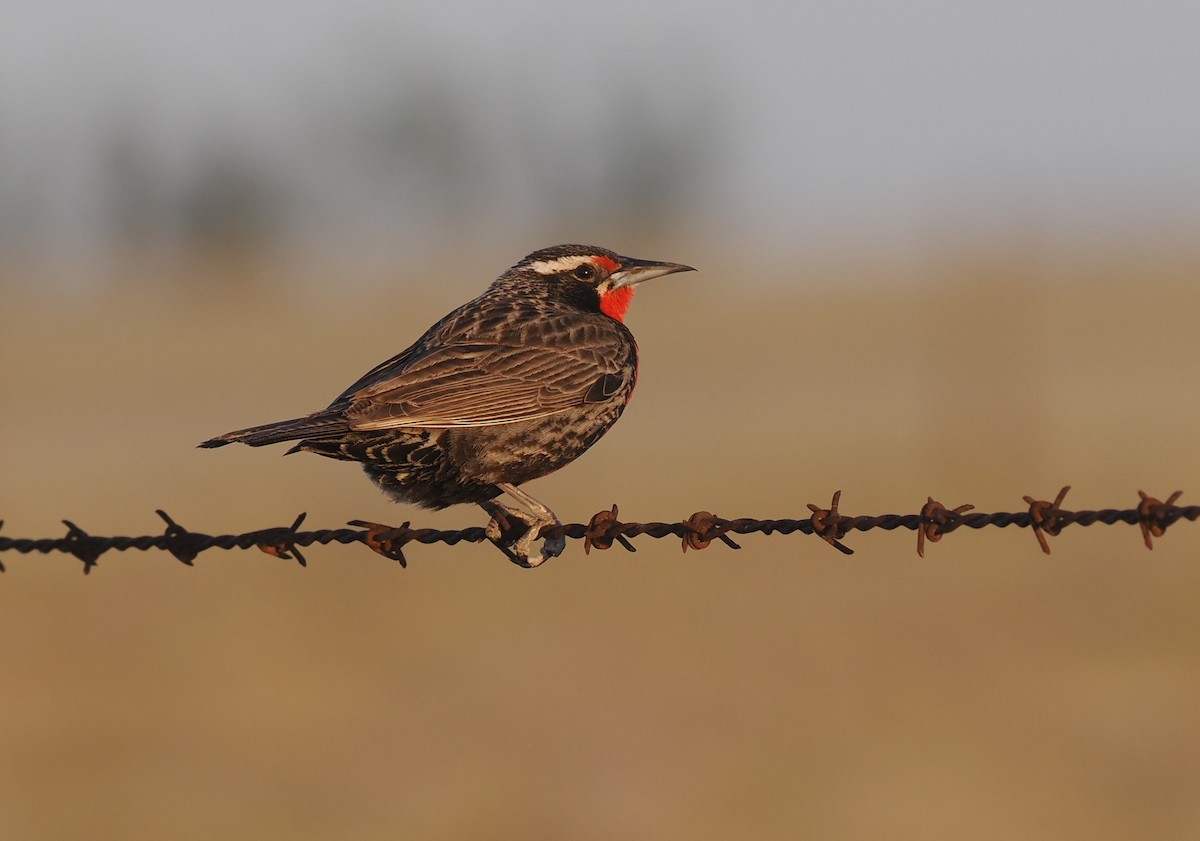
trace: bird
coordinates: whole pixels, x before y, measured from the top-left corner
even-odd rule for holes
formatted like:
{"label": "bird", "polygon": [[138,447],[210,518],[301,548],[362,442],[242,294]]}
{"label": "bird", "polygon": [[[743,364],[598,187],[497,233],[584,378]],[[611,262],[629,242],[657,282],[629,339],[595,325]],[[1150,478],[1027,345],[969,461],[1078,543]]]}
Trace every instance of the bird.
{"label": "bird", "polygon": [[[232,431],[205,441],[198,446],[209,449],[237,442],[254,447],[296,441],[287,453],[304,452],[360,463],[368,476],[393,500],[432,509],[474,502],[491,516],[485,533],[516,564],[531,568],[561,554],[566,544],[561,534],[544,537],[540,552],[530,558],[532,545],[545,526],[562,525],[552,510],[522,489],[523,484],[565,467],[594,445],[622,415],[632,396],[638,377],[638,346],[624,319],[636,289],[645,280],[696,269],[685,264],[630,258],[597,246],[566,244],[535,250],[504,272],[479,295],[437,321],[409,347],[365,373],[323,409],[302,417]],[[513,518],[527,527],[518,537],[508,539]],[[504,494],[521,507],[497,501]]]}

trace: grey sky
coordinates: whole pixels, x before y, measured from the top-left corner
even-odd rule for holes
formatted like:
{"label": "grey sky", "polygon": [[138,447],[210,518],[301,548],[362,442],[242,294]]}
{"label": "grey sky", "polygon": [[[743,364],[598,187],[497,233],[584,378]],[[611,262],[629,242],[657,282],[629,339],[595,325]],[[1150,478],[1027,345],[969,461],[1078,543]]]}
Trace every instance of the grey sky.
{"label": "grey sky", "polygon": [[[1195,225],[1200,216],[1200,2],[999,2],[669,3],[665,2],[408,4],[357,0],[330,2],[60,2],[6,4],[0,29],[0,216],[9,242],[44,250],[105,248],[112,238],[113,147],[132,138],[152,196],[184,190],[211,149],[235,148],[288,193],[287,232],[330,226],[379,231],[454,219],[510,232],[544,226],[545,190],[563,189],[556,201],[586,203],[621,166],[606,159],[625,137],[643,143],[628,121],[651,121],[668,154],[687,137],[698,139],[679,200],[701,220],[742,237],[782,240],[840,236],[901,243],[941,220],[989,221],[1031,215],[1054,236],[1083,236],[1146,225]],[[432,147],[431,176],[418,158],[382,180],[353,135],[371,131],[369,115],[410,96],[414,88],[434,103],[444,94],[455,107],[434,117],[463,131],[462,149],[439,149],[440,133],[403,140]],[[438,195],[447,173],[469,185],[467,210]],[[618,198],[595,202],[608,213]]]}

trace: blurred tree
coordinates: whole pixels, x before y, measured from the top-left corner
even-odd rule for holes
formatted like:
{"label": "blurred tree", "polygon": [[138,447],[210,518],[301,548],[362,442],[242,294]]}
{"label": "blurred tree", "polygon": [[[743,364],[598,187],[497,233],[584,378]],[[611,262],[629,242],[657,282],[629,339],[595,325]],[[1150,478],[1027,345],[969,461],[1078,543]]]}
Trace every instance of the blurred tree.
{"label": "blurred tree", "polygon": [[178,197],[178,216],[185,242],[189,247],[204,252],[224,252],[243,253],[263,248],[279,231],[285,204],[285,191],[278,177],[262,160],[250,155],[244,146],[223,143],[214,145],[195,164],[189,179]]}
{"label": "blurred tree", "polygon": [[163,173],[152,164],[152,150],[148,139],[146,122],[137,115],[131,113],[113,121],[108,136],[102,168],[110,211],[109,216],[117,246],[123,250],[139,251],[159,245],[164,237],[169,235],[172,222],[164,197],[165,186]]}
{"label": "blurred tree", "polygon": [[473,152],[476,138],[482,139],[486,127],[473,123],[462,92],[440,77],[424,74],[416,79],[409,78],[402,91],[396,91],[394,99],[378,112],[367,116],[364,124],[369,145],[376,154],[375,163],[400,192],[410,209],[420,216],[441,225],[459,222],[467,215],[480,188],[478,162]]}
{"label": "blurred tree", "polygon": [[[647,89],[632,67],[623,76],[606,76],[606,87],[597,93],[595,105],[586,111],[587,119],[573,131],[552,125],[553,113],[538,112],[536,102],[528,102],[522,127],[525,162],[543,224],[603,230],[606,237],[660,237],[670,225],[690,216],[706,192],[724,144],[723,121],[713,119],[714,114],[727,113],[730,106],[718,88],[694,84],[655,91]],[[694,83],[694,74],[682,74]]]}

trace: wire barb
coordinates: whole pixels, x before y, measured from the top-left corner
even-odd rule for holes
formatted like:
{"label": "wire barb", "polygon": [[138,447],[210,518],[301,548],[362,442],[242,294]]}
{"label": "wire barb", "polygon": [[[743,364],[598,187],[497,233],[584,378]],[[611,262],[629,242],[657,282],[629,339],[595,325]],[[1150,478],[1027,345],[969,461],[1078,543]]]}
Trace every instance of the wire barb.
{"label": "wire barb", "polygon": [[1029,515],[1033,532],[1043,552],[1048,555],[1052,553],[1045,535],[1057,536],[1073,516],[1073,512],[1062,510],[1061,506],[1066,495],[1071,489],[1069,485],[1063,487],[1052,502],[1036,499],[1027,495],[1022,497],[1029,506]]}
{"label": "wire barb", "polygon": [[1166,529],[1180,518],[1179,509],[1174,505],[1184,491],[1178,490],[1170,495],[1165,503],[1147,495],[1144,491],[1138,490],[1141,501],[1136,509],[1139,517],[1138,521],[1141,529],[1146,548],[1152,550],[1153,546],[1152,537],[1163,537]]}
{"label": "wire barb", "polygon": [[590,553],[591,548],[606,550],[610,548],[614,542],[619,542],[629,553],[637,550],[621,532],[624,525],[618,520],[618,506],[614,503],[610,510],[602,510],[594,515],[585,528],[583,535],[585,555]]}
{"label": "wire barb", "polygon": [[103,538],[94,538],[69,520],[63,520],[64,525],[68,526],[68,532],[64,539],[64,551],[68,552],[84,563],[83,574],[89,574],[92,568],[98,564],[99,557],[105,550],[102,545]]}
{"label": "wire barb", "polygon": [[963,523],[962,513],[973,510],[975,506],[968,504],[959,505],[953,509],[948,509],[930,496],[920,512],[920,525],[917,531],[917,553],[920,558],[924,558],[924,549],[926,540],[932,543],[939,542],[943,536]]}
{"label": "wire barb", "polygon": [[725,521],[706,511],[698,511],[682,523],[685,530],[682,539],[682,548],[685,553],[689,548],[699,550],[707,548],[713,540],[719,539],[728,546],[739,550],[741,546],[728,537],[726,533],[730,527],[729,521]]}
{"label": "wire barb", "polygon": [[844,527],[844,523],[852,519],[840,515],[838,509],[842,491],[838,490],[833,493],[831,504],[827,510],[811,503],[806,504],[812,513],[810,520],[812,527],[812,533],[820,537],[845,555],[850,555],[854,554],[853,550],[841,543],[840,539],[847,533],[849,527]]}
{"label": "wire barb", "polygon": [[348,525],[367,529],[363,541],[367,546],[382,556],[398,562],[402,568],[407,568],[407,560],[402,551],[405,544],[411,539],[410,522],[406,521],[398,527],[392,527],[368,521],[358,520],[348,521]]}
{"label": "wire barb", "polygon": [[306,513],[301,513],[290,527],[267,529],[259,532],[253,533],[256,538],[254,543],[260,550],[270,555],[286,560],[296,560],[301,567],[307,567],[307,561],[297,546],[298,530],[306,517]]}
{"label": "wire barb", "polygon": [[[1064,486],[1052,502],[1025,496],[1027,511],[980,513],[967,503],[951,509],[929,496],[919,514],[864,516],[850,516],[840,513],[841,490],[834,493],[828,508],[808,503],[809,517],[792,519],[724,519],[703,510],[675,522],[621,522],[616,504],[594,515],[588,523],[545,526],[539,535],[583,540],[585,554],[593,548],[604,551],[616,543],[631,552],[636,550],[629,537],[678,538],[684,551],[705,549],[718,539],[731,549],[741,548],[730,535],[799,533],[818,536],[846,556],[854,552],[841,541],[851,531],[908,529],[916,532],[918,556],[923,557],[926,542],[934,543],[956,528],[1014,527],[1031,529],[1045,554],[1051,552],[1046,536],[1057,536],[1067,526],[1113,525],[1120,523],[1139,526],[1147,549],[1175,522],[1200,520],[1200,506],[1177,506],[1183,491],[1176,491],[1163,502],[1139,490],[1140,502],[1136,508],[1068,511],[1061,506],[1071,486]],[[188,530],[160,509],[155,512],[166,525],[161,533],[135,537],[91,535],[69,520],[62,521],[68,530],[64,537],[35,539],[0,537],[0,552],[71,554],[83,563],[83,571],[88,574],[106,551],[161,549],[189,567],[203,551],[258,548],[269,555],[307,565],[301,546],[360,543],[407,568],[406,549],[411,544],[496,542],[484,527],[473,527],[457,530],[413,529],[408,521],[396,527],[359,519],[347,524],[353,528],[300,531],[306,515],[301,513],[291,525],[238,534],[212,535]],[[525,524],[500,521],[501,543]]]}
{"label": "wire barb", "polygon": [[178,524],[163,510],[157,509],[155,513],[166,522],[166,528],[162,536],[162,547],[171,553],[177,560],[188,566],[192,566],[195,559],[204,547],[201,541],[197,540],[198,536],[193,534]]}

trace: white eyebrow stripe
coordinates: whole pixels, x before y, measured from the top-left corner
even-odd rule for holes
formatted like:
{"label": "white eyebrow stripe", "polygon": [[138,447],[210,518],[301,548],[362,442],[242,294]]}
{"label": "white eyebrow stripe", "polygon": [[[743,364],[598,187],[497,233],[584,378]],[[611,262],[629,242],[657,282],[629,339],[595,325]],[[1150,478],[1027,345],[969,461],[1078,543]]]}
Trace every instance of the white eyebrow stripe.
{"label": "white eyebrow stripe", "polygon": [[543,260],[535,261],[529,265],[534,271],[542,275],[551,275],[570,271],[585,263],[591,263],[593,257],[576,255],[563,257],[552,260]]}

